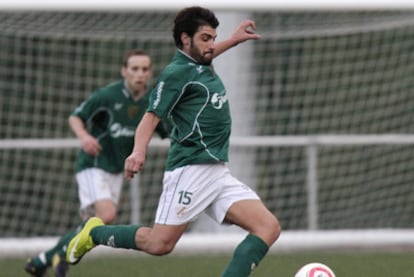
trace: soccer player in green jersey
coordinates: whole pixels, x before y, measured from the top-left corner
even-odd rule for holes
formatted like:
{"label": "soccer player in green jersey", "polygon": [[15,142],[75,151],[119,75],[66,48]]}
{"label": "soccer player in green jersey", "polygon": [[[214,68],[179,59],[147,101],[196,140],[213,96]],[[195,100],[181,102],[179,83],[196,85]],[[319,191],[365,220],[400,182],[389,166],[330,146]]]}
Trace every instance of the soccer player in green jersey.
{"label": "soccer player in green jersey", "polygon": [[[141,50],[134,49],[126,51],[121,69],[122,79],[99,89],[93,92],[88,99],[75,109],[69,118],[69,124],[72,130],[80,141],[81,147],[76,160],[76,177],[78,185],[81,218],[85,220],[92,216],[99,217],[107,224],[111,223],[115,218],[123,181],[124,160],[132,151],[136,126],[140,121],[147,109],[149,98],[147,84],[152,75],[151,58],[147,53]],[[65,258],[65,248],[72,237],[76,234],[76,229],[62,236],[55,246],[29,259],[25,266],[25,271],[34,276],[45,276],[47,268],[52,265],[56,276],[67,276],[68,267]],[[168,136],[168,131],[164,124],[160,123],[157,127],[157,132],[162,139]]]}
{"label": "soccer player in green jersey", "polygon": [[[264,257],[270,247],[280,235],[280,226],[276,217],[268,210],[255,192],[233,176],[227,167],[231,119],[229,105],[225,87],[211,66],[215,50],[216,29],[219,23],[212,11],[199,7],[190,7],[180,11],[175,18],[173,33],[177,51],[170,64],[164,69],[151,93],[149,106],[136,131],[134,147],[130,156],[126,159],[124,173],[127,178],[132,178],[135,173],[143,170],[147,147],[155,129],[161,118],[169,118],[173,127],[170,134],[171,146],[169,150],[163,182],[163,191],[159,201],[154,225],[150,227],[138,225],[125,225],[107,226],[98,218],[91,218],[69,244],[66,258],[69,263],[75,264],[90,250],[97,245],[140,250],[153,255],[164,255],[170,253],[191,222],[205,212],[219,224],[235,224],[246,230],[248,234],[235,250],[232,259],[222,274],[222,277],[247,277]],[[245,21],[242,25],[246,39],[260,38],[252,32],[256,27],[253,21]]]}
{"label": "soccer player in green jersey", "polygon": [[[147,109],[149,98],[147,91],[147,83],[151,76],[151,59],[147,53],[141,50],[130,50],[126,52],[121,70],[122,79],[97,90],[73,112],[69,119],[69,125],[80,141],[82,148],[79,153],[76,162],[78,188],[81,207],[81,216],[84,220],[92,216],[98,217],[107,224],[113,221],[116,215],[118,200],[122,182],[122,173],[126,157],[131,153],[134,142],[133,138],[136,127]],[[61,237],[56,246],[29,259],[25,266],[25,271],[34,276],[45,276],[47,268],[52,265],[56,276],[67,276],[68,267],[65,261],[61,257],[66,255],[65,251],[67,244],[78,231],[74,230]],[[216,43],[215,57],[230,48],[236,43],[253,37],[256,35],[245,33],[243,28],[238,28],[230,39]],[[157,124],[157,132],[162,137],[168,136],[163,124]],[[108,185],[102,186],[103,181]]]}

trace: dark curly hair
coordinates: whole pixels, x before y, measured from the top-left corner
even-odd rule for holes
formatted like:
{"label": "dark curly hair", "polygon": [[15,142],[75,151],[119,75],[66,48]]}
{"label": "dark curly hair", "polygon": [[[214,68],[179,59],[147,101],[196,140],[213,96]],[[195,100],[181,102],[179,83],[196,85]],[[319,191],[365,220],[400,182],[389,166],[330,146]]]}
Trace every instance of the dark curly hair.
{"label": "dark curly hair", "polygon": [[185,33],[191,37],[196,33],[200,26],[208,25],[215,29],[219,26],[219,22],[215,15],[211,10],[196,6],[186,8],[178,12],[175,18],[174,22],[173,35],[175,42],[176,46],[181,49],[183,46],[181,39],[181,34]]}

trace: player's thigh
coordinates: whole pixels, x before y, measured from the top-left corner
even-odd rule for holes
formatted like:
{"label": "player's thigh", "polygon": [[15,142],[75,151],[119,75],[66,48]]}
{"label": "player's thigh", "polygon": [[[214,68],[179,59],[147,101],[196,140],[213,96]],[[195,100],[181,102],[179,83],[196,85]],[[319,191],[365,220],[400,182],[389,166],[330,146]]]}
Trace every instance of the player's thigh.
{"label": "player's thigh", "polygon": [[220,192],[218,196],[210,206],[206,212],[212,219],[219,223],[230,224],[234,224],[231,222],[229,217],[226,221],[226,215],[228,214],[230,207],[232,207],[234,203],[246,200],[260,200],[260,197],[248,186],[236,178],[230,173],[229,169],[224,166],[222,169],[223,173],[221,178],[216,179],[215,183],[219,184],[221,188]]}
{"label": "player's thigh", "polygon": [[231,205],[226,214],[225,219],[226,222],[237,225],[249,232],[257,235],[267,242],[270,246],[279,235],[280,231],[280,227],[279,223],[277,219],[265,206],[261,200],[251,199],[253,200],[241,200],[236,202]]}
{"label": "player's thigh", "polygon": [[260,200],[252,199],[248,199],[246,200],[241,200],[236,202],[231,205],[226,214],[225,219],[227,223],[235,224],[246,229],[251,230],[257,228],[262,225],[265,225],[273,216],[263,204]]}

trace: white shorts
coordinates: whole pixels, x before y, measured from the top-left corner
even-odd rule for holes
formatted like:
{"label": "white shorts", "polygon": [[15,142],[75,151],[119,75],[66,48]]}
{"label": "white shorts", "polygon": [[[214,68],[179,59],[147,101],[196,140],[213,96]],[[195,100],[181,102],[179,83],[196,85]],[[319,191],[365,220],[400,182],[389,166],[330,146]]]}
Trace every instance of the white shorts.
{"label": "white shorts", "polygon": [[258,195],[249,187],[233,177],[225,164],[208,164],[204,165],[191,165],[178,168],[172,171],[166,171],[164,175],[163,186],[163,190],[159,202],[156,215],[155,223],[160,224],[179,225],[196,220],[202,212],[206,212],[211,218],[220,224],[222,223],[228,210],[232,204],[240,200],[255,199],[259,199]]}
{"label": "white shorts", "polygon": [[116,174],[112,174],[98,168],[90,168],[79,172],[76,174],[76,178],[78,185],[78,191],[80,203],[80,209],[83,210],[87,208],[99,200],[107,199],[111,199],[115,205],[118,205],[122,187],[123,179],[122,173]]}

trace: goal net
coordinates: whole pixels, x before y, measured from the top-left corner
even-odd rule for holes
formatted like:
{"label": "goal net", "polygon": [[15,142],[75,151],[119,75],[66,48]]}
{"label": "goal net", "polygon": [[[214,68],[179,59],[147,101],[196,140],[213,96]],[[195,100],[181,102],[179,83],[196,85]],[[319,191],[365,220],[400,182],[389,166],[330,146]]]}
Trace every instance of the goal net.
{"label": "goal net", "polygon": [[[307,239],[306,234],[313,234],[308,243],[318,237],[315,232],[325,232],[337,237],[340,231],[349,234],[364,234],[361,240],[354,240],[355,244],[367,243],[365,231],[393,230],[392,235],[384,231],[386,239],[401,234],[393,245],[414,245],[411,234],[414,227],[414,168],[413,137],[409,136],[414,132],[414,64],[412,60],[414,40],[414,12],[410,10],[269,10],[219,11],[221,23],[218,29],[219,40],[224,38],[221,31],[247,15],[255,20],[262,39],[237,46],[217,59],[217,68],[227,86],[234,119],[230,166],[237,177],[254,187],[270,210],[278,217],[285,232],[281,240],[281,248],[293,249],[298,238]],[[68,128],[67,119],[72,110],[95,89],[120,78],[119,73],[123,51],[130,48],[143,48],[152,55],[155,77],[169,61],[175,51],[171,31],[175,10],[97,11],[0,11],[0,162],[0,239],[12,242],[11,249],[18,249],[16,243],[25,239],[54,239],[79,223],[77,188],[74,178],[74,161],[79,146]],[[139,183],[125,184],[116,223],[140,222],[146,224],[152,223],[160,191],[167,146],[164,141],[153,140],[145,169],[139,177]],[[201,228],[197,222],[189,231],[188,235],[204,232],[203,237],[223,235],[230,232],[225,228]],[[327,235],[320,239],[326,244]],[[300,235],[289,240],[292,234]]]}

